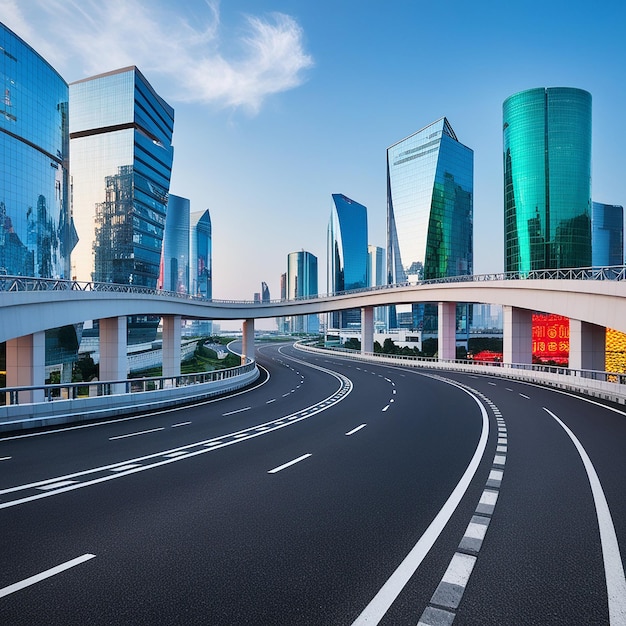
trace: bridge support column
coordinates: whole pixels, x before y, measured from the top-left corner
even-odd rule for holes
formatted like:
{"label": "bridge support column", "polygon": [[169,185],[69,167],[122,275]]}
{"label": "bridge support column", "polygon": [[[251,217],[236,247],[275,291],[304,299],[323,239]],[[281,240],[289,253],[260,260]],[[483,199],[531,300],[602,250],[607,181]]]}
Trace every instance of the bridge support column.
{"label": "bridge support column", "polygon": [[456,359],[456,303],[452,302],[438,302],[438,361]]}
{"label": "bridge support column", "polygon": [[515,364],[532,364],[532,311],[509,306],[503,306],[503,362],[508,365]]}
{"label": "bridge support column", "polygon": [[255,358],[254,338],[254,318],[250,319],[243,320],[242,333],[242,354],[241,363],[245,365],[246,358],[253,359]]}
{"label": "bridge support column", "polygon": [[[100,354],[99,377],[101,382],[127,379],[127,320],[125,316],[111,318],[99,319],[99,350]],[[111,385],[111,394],[125,393],[125,384]]]}
{"label": "bridge support column", "polygon": [[[33,386],[45,385],[45,332],[38,332],[33,334],[11,339],[6,342],[6,387]],[[18,403],[44,402],[44,394],[43,390],[19,392]]]}
{"label": "bridge support column", "polygon": [[162,317],[163,323],[162,352],[162,375],[169,377],[179,376],[181,372],[181,316],[175,315],[168,315]]}
{"label": "bridge support column", "polygon": [[569,333],[570,339],[569,368],[604,371],[606,367],[606,328],[604,327],[576,320],[570,318],[570,329]]}
{"label": "bridge support column", "polygon": [[367,307],[361,307],[361,353],[373,353],[374,349],[374,343],[373,339],[374,333],[374,307],[369,306]]}

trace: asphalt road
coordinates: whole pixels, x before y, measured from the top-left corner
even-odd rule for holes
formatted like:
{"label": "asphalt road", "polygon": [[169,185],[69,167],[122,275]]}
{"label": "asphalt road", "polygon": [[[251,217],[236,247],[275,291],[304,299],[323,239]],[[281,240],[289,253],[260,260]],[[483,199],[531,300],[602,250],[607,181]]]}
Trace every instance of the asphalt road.
{"label": "asphalt road", "polygon": [[0,624],[175,624],[258,625],[445,624],[626,624],[626,592],[621,555],[626,554],[626,415],[621,410],[531,385],[482,376],[413,370],[302,353],[289,346],[265,345],[258,350],[258,360],[270,373],[251,390],[195,406],[129,419],[0,439]]}

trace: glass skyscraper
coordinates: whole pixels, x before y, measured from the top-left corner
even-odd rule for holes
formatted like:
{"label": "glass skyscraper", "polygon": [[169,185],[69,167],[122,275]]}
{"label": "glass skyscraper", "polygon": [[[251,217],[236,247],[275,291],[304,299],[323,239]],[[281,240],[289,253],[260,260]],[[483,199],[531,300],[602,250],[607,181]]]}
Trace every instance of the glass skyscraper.
{"label": "glass skyscraper", "polygon": [[68,197],[69,134],[68,119],[68,84],[37,52],[0,22],[0,70],[3,80],[0,108],[0,153],[1,157],[0,178],[0,272],[4,274],[32,276],[47,278],[70,278],[70,253],[76,242],[76,234],[72,227]]}
{"label": "glass skyscraper", "polygon": [[624,261],[624,234],[623,207],[619,205],[611,205],[593,202],[591,222],[592,226],[592,263],[594,267],[622,265]]}
{"label": "glass skyscraper", "polygon": [[[290,300],[309,297],[318,295],[318,260],[316,256],[309,252],[303,250],[288,254],[286,285],[286,297]],[[319,333],[319,319],[317,315],[306,315],[304,316],[290,316],[290,332],[297,333]]]}
{"label": "glass skyscraper", "polygon": [[189,293],[189,262],[190,240],[190,200],[171,194],[169,196],[165,227],[163,247],[163,290],[180,293]]}
{"label": "glass skyscraper", "polygon": [[204,211],[190,213],[191,244],[190,249],[191,263],[190,261],[191,273],[191,294],[199,296],[208,299],[212,299],[212,228],[210,214],[208,208]]}
{"label": "glass skyscraper", "polygon": [[[473,273],[473,151],[459,142],[448,120],[443,117],[387,149],[387,283],[392,284],[469,274]],[[390,307],[390,327],[405,327],[428,332],[437,332],[436,305],[413,304],[410,312],[402,312],[400,308]]]}
{"label": "glass skyscraper", "polygon": [[[342,194],[332,194],[332,208],[328,227],[327,248],[327,293],[334,293],[367,287],[368,248],[367,237],[367,208]],[[329,324],[332,328],[346,328],[350,326],[360,326],[360,310],[356,309],[347,311],[330,313]]]}
{"label": "glass skyscraper", "polygon": [[503,106],[505,233],[505,271],[527,272],[531,270],[591,266],[591,95],[586,91],[574,88],[535,88],[515,94],[505,100]]}
{"label": "glass skyscraper", "polygon": [[156,287],[159,274],[173,155],[172,139],[174,111],[155,91],[136,67],[128,67],[71,83],[69,87],[71,111],[70,124],[72,195],[72,206],[79,242],[72,256],[73,272],[78,279]]}

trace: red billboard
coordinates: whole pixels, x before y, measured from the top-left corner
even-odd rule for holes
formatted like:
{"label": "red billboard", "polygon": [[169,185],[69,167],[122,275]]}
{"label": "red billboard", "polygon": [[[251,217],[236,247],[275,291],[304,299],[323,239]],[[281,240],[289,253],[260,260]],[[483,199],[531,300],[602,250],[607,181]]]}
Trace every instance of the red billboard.
{"label": "red billboard", "polygon": [[532,352],[533,362],[538,363],[545,363],[549,362],[567,366],[569,359],[569,318],[559,315],[534,313],[532,317]]}

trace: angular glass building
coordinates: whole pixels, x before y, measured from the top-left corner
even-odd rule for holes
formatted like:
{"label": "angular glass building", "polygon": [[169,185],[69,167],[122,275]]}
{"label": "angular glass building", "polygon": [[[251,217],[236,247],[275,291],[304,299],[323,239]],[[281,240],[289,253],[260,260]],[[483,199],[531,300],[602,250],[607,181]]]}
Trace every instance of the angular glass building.
{"label": "angular glass building", "polygon": [[[367,237],[367,208],[342,194],[332,194],[333,201],[327,234],[327,293],[334,293],[367,287],[368,248]],[[329,317],[329,327],[335,328],[360,327],[360,310],[355,309],[347,311],[331,313]]]}
{"label": "angular glass building", "polygon": [[[318,295],[318,260],[316,256],[309,252],[303,250],[287,254],[286,298],[290,300],[309,297]],[[317,315],[306,315],[304,316],[291,316],[289,331],[293,333],[319,333],[319,319]]]}
{"label": "angular glass building", "polygon": [[586,91],[574,88],[535,88],[518,93],[504,100],[503,107],[505,270],[524,272],[532,270],[591,266],[591,95]]}
{"label": "angular glass building", "polygon": [[[448,120],[443,117],[387,149],[387,283],[391,284],[469,274],[473,273],[473,151],[459,142]],[[397,313],[395,307],[390,308],[390,328],[404,327],[427,332],[437,332],[436,306],[415,304],[409,312]]]}
{"label": "angular glass building", "polygon": [[0,22],[0,72],[3,78],[2,97],[0,104],[0,178],[0,272],[4,274],[32,276],[47,278],[70,278],[70,253],[77,240],[70,218],[68,174],[69,170],[68,86],[61,76],[34,50]]}
{"label": "angular glass building", "polygon": [[72,209],[79,240],[72,256],[73,274],[80,280],[130,284],[156,288],[159,273],[173,155],[172,139],[174,111],[155,91],[136,67],[128,67],[71,83],[69,87],[71,112],[70,127],[72,192],[73,196]]}
{"label": "angular glass building", "polygon": [[592,231],[592,266],[601,267],[617,265],[623,265],[624,259],[624,236],[623,207],[619,205],[611,205],[593,202],[592,207],[591,225]]}
{"label": "angular glass building", "polygon": [[181,293],[189,293],[189,265],[190,243],[190,200],[171,194],[169,196],[164,235],[163,250],[163,290]]}
{"label": "angular glass building", "polygon": [[190,244],[191,294],[208,299],[212,299],[212,228],[209,210],[192,212],[190,216],[191,246]]}

